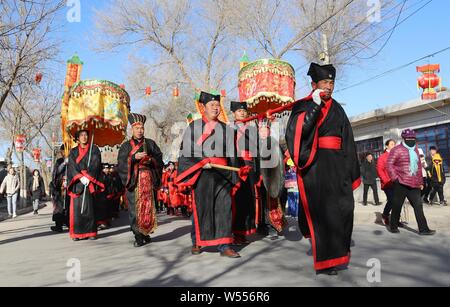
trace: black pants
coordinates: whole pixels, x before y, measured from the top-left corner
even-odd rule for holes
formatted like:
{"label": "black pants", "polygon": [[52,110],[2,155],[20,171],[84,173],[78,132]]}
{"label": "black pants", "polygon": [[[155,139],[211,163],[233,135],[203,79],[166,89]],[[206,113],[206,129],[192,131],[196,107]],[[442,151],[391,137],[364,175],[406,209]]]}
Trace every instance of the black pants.
{"label": "black pants", "polygon": [[392,210],[393,201],[394,193],[394,189],[392,185],[384,190],[387,200],[384,210],[383,215],[388,216],[389,216]]}
{"label": "black pants", "polygon": [[425,216],[424,217],[423,206],[421,196],[421,190],[418,188],[413,188],[403,185],[396,181],[394,184],[394,191],[392,213],[391,217],[390,224],[391,229],[397,229],[399,224],[400,216],[403,205],[406,197],[414,209],[415,216],[419,228],[419,232],[421,232],[429,230]]}
{"label": "black pants", "polygon": [[374,197],[375,203],[377,206],[379,204],[379,200],[378,193],[377,185],[376,183],[374,184],[364,184],[364,188],[363,201],[364,205],[368,205],[367,204],[368,193],[369,187],[372,188],[373,193]]}
{"label": "black pants", "polygon": [[432,186],[432,190],[430,194],[430,201],[431,203],[434,199],[436,195],[436,192],[439,196],[440,203],[441,202],[443,202],[445,200],[443,190],[443,186],[445,185],[437,183],[439,184],[433,184]]}
{"label": "black pants", "polygon": [[421,197],[422,195],[423,200],[428,200],[429,195],[431,191],[431,183],[429,179],[430,178],[424,178],[424,188],[421,192]]}

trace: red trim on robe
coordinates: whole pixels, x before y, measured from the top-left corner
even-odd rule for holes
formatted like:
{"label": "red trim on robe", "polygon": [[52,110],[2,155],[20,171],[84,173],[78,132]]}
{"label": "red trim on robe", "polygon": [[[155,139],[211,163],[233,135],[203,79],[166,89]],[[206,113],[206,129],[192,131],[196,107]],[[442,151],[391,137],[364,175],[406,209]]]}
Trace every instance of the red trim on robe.
{"label": "red trim on robe", "polygon": [[205,125],[203,133],[197,141],[197,145],[200,146],[209,138],[214,130],[218,123],[218,121],[209,121],[205,118],[203,118],[203,120],[205,123]]}
{"label": "red trim on robe", "polygon": [[88,154],[89,150],[89,146],[87,146],[84,148],[82,148],[80,144],[79,146],[78,144],[79,154],[76,160],[76,161],[78,165],[87,154]]}
{"label": "red trim on robe", "polygon": [[[228,165],[228,162],[226,158],[217,158],[211,157],[213,158],[205,158],[199,162],[192,166],[182,173],[177,175],[175,179],[175,184],[181,186],[193,186],[197,180],[201,173],[201,170],[205,165],[209,163],[222,165],[224,166]],[[182,181],[187,177],[195,173],[198,172],[193,177],[186,182],[180,182]]]}
{"label": "red trim on robe", "polygon": [[70,200],[71,204],[70,205],[70,217],[69,230],[70,238],[75,239],[84,239],[97,236],[97,232],[82,234],[75,234],[74,231],[74,203],[73,205],[74,198],[71,197]]}
{"label": "red trim on robe", "polygon": [[[311,239],[315,270],[321,270],[341,265],[348,264],[350,260],[350,254],[346,256],[334,259],[330,259],[325,261],[317,261],[317,254],[315,232],[309,208],[309,205],[301,171],[309,166],[312,162],[317,151],[318,135],[318,129],[322,124],[328,114],[331,104],[329,101],[322,110],[322,114],[316,128],[312,152],[306,165],[301,169],[297,164],[297,176],[298,186],[302,203],[311,235],[310,239]],[[299,156],[302,132],[303,125],[306,113],[303,113],[298,119],[296,127],[295,140],[295,163],[298,164],[299,160],[298,161]],[[305,236],[306,239],[309,236]]]}
{"label": "red trim on robe", "polygon": [[321,149],[340,150],[342,149],[342,141],[341,137],[331,136],[325,136],[323,137],[319,137],[319,148]]}
{"label": "red trim on robe", "polygon": [[196,244],[201,247],[214,246],[225,244],[232,244],[234,240],[233,237],[227,237],[214,240],[210,240],[202,241],[200,237],[200,228],[198,220],[197,208],[195,198],[195,192],[193,189],[192,194],[192,203],[194,218],[194,224],[196,232]]}
{"label": "red trim on robe", "polygon": [[359,178],[353,182],[352,187],[353,191],[357,189],[360,186],[362,182],[361,177]]}

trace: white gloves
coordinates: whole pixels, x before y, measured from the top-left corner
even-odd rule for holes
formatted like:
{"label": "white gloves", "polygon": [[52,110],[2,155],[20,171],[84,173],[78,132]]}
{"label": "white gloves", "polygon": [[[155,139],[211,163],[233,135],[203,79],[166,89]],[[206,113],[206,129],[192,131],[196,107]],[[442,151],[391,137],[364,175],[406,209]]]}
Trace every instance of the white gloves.
{"label": "white gloves", "polygon": [[320,105],[322,102],[320,95],[324,91],[320,89],[318,89],[314,91],[312,95],[313,101],[318,105]]}
{"label": "white gloves", "polygon": [[210,163],[206,164],[203,166],[203,169],[212,169],[212,167]]}
{"label": "white gloves", "polygon": [[86,186],[89,185],[90,181],[88,178],[84,177],[83,176],[80,180],[81,183]]}

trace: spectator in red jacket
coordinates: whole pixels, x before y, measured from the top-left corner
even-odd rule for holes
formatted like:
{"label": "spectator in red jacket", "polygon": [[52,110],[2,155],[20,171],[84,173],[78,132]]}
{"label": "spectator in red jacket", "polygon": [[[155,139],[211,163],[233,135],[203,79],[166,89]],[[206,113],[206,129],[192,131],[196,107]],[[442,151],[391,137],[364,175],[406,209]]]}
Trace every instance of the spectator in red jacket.
{"label": "spectator in red jacket", "polygon": [[414,209],[414,211],[419,228],[419,235],[433,235],[437,232],[429,229],[423,210],[423,205],[421,195],[421,191],[423,188],[423,182],[421,166],[418,149],[416,142],[416,134],[414,130],[407,129],[402,132],[403,143],[393,148],[389,154],[387,164],[387,170],[390,178],[393,183],[394,192],[391,218],[389,230],[393,233],[399,233],[398,227],[401,211],[405,198],[407,198]]}
{"label": "spectator in red jacket", "polygon": [[393,184],[386,168],[387,166],[387,162],[390,151],[396,146],[395,140],[389,139],[385,144],[386,149],[384,153],[379,157],[377,164],[377,172],[381,182],[381,188],[384,192],[386,196],[387,200],[382,216],[384,224],[388,226],[389,222],[390,214],[392,209],[393,195],[394,195]]}

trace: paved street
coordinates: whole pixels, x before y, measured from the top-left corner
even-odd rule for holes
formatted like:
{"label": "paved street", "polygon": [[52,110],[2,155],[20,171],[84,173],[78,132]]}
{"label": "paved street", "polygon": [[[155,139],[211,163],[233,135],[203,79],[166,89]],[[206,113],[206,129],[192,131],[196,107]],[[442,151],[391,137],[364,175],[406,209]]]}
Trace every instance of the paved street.
{"label": "paved street", "polygon": [[[284,237],[274,241],[258,237],[251,238],[254,242],[240,251],[242,258],[235,260],[222,258],[212,249],[198,256],[190,256],[190,222],[180,217],[161,216],[158,230],[153,236],[153,243],[140,249],[132,248],[132,237],[125,216],[116,223],[116,227],[100,233],[98,241],[71,242],[67,233],[55,234],[50,231],[51,221],[51,206],[47,206],[38,217],[29,214],[21,216],[15,220],[8,220],[0,223],[0,286],[450,286],[450,233],[444,231],[433,237],[421,237],[412,231],[417,226],[413,223],[409,224],[412,230],[403,230],[399,236],[388,233],[384,227],[373,223],[356,223],[354,234],[355,245],[352,250],[352,262],[348,270],[340,272],[339,277],[315,276],[311,257],[307,256],[310,242],[301,238],[294,219],[289,220],[291,224]],[[369,283],[366,276],[369,269],[366,261],[375,257],[381,261],[381,283]],[[68,283],[66,277],[68,271],[67,260],[77,258],[81,264],[81,283]],[[448,214],[448,208],[432,208],[443,213]]]}

